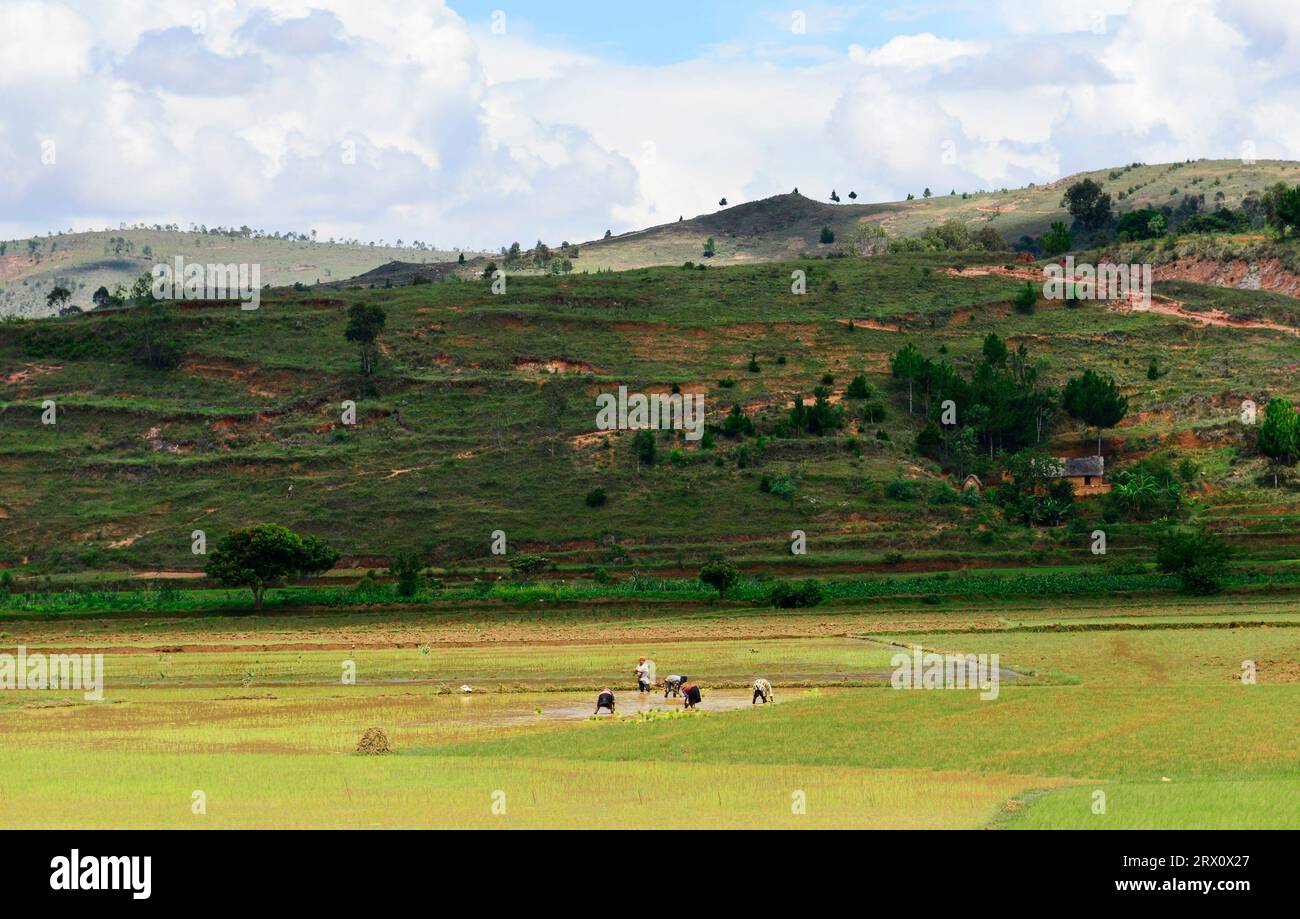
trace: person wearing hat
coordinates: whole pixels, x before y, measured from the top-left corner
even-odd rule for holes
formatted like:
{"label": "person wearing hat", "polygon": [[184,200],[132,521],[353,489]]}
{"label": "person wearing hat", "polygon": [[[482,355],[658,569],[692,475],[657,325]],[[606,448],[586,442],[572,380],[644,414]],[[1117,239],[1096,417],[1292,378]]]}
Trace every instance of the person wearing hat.
{"label": "person wearing hat", "polygon": [[639,691],[643,693],[650,689],[650,667],[645,657],[641,657],[635,671]]}

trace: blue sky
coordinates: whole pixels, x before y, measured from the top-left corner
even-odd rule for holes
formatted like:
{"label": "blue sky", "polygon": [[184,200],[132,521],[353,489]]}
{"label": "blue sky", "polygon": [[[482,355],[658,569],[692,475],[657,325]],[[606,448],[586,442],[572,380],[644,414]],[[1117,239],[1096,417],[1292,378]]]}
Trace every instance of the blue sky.
{"label": "blue sky", "polygon": [[[528,2],[504,3],[499,0],[452,3],[453,8],[475,26],[486,27],[498,9],[539,43],[629,63],[653,66],[680,63],[711,53],[716,48],[738,43],[796,50],[832,39],[837,44],[881,45],[902,32],[929,32],[941,37],[970,38],[996,34],[998,23],[984,11],[988,4],[957,2],[805,4],[769,5],[723,0],[708,2],[680,0],[646,3],[581,0],[574,2]],[[788,24],[795,9],[802,9],[813,27],[803,35],[793,35]],[[818,30],[819,23],[836,25],[835,32]]]}
{"label": "blue sky", "polygon": [[1300,158],[1300,18],[1293,0],[1073,0],[789,4],[720,2],[348,0],[3,0],[0,4],[0,238],[135,222],[251,226],[338,238],[492,248],[517,240],[578,241],[712,211],[722,196],[734,204],[798,188],[818,198],[852,188],[863,201],[899,199],[928,187],[963,191],[1041,183],[1088,168],[1204,157]]}

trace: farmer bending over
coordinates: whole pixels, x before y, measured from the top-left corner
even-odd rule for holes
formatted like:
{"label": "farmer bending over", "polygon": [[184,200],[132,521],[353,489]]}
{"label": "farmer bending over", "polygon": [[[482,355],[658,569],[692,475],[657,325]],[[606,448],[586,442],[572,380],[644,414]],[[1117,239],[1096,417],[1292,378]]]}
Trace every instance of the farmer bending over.
{"label": "farmer bending over", "polygon": [[684,698],[684,710],[695,710],[697,705],[701,702],[702,697],[700,689],[695,683],[687,683],[680,688]]}
{"label": "farmer bending over", "polygon": [[593,715],[598,714],[602,708],[607,708],[612,716],[615,712],[615,700],[614,695],[610,689],[607,687],[600,692],[596,701],[596,707]]}
{"label": "farmer bending over", "polygon": [[753,698],[751,704],[756,704],[761,697],[764,704],[766,704],[773,701],[773,691],[770,682],[762,678],[757,678],[753,685]]}
{"label": "farmer bending over", "polygon": [[668,698],[671,695],[675,697],[680,695],[682,684],[686,682],[687,678],[685,675],[669,675],[666,679],[664,685],[665,689],[664,698]]}

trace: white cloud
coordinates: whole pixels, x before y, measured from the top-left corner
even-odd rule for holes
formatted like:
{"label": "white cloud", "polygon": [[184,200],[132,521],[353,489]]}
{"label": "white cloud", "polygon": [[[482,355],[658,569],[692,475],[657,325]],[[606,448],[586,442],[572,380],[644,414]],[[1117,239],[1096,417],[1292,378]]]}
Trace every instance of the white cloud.
{"label": "white cloud", "polygon": [[72,80],[81,75],[89,66],[90,32],[86,22],[65,6],[33,0],[19,0],[0,5],[0,90],[17,90],[24,85],[53,80]]}
{"label": "white cloud", "polygon": [[960,58],[983,54],[989,50],[989,45],[982,43],[943,39],[929,33],[916,35],[904,35],[895,37],[881,47],[869,51],[856,44],[850,46],[849,57],[856,63],[876,67],[912,70],[928,68],[942,68]]}
{"label": "white cloud", "polygon": [[[861,200],[894,199],[928,186],[938,193],[1053,179],[1059,174],[1131,161],[1237,155],[1247,139],[1265,156],[1300,157],[1300,129],[1294,127],[1300,25],[1287,0],[1100,0],[1081,10],[1064,0],[999,6],[1008,35],[975,39],[904,31],[873,48],[802,41],[771,28],[758,45],[740,35],[687,62],[658,66],[631,64],[542,42],[516,17],[506,36],[474,28],[436,0],[64,0],[7,0],[0,7],[0,209],[13,233],[142,219],[319,231],[321,235],[411,239],[477,246],[587,238],[713,210],[722,195],[733,203],[798,187],[815,198],[856,189]],[[807,6],[809,33],[853,29],[858,4]],[[41,142],[55,141],[56,163],[41,162]],[[1106,11],[1105,30],[1093,31],[1092,8]]]}

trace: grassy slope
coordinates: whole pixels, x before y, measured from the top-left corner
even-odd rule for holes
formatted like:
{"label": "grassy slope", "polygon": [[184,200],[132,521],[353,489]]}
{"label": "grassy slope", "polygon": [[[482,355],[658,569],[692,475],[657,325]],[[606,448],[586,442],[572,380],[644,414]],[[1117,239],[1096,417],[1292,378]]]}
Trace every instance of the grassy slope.
{"label": "grassy slope", "polygon": [[[1300,182],[1300,164],[1289,161],[1259,161],[1248,166],[1237,160],[1203,160],[1197,162],[1120,167],[1076,174],[1042,186],[974,193],[950,195],[948,189],[931,189],[936,195],[926,200],[917,188],[915,201],[838,205],[791,194],[731,206],[712,214],[582,244],[576,270],[623,269],[702,260],[702,247],[708,236],[715,238],[717,264],[782,260],[839,247],[819,244],[821,227],[831,226],[839,244],[852,238],[856,223],[869,221],[882,225],[891,236],[916,236],[929,227],[953,218],[976,229],[988,223],[1009,241],[1044,232],[1054,220],[1071,221],[1060,202],[1065,188],[1087,177],[1103,184],[1118,212],[1178,204],[1186,194],[1204,194],[1207,208],[1236,207],[1247,193],[1281,181]],[[839,189],[843,203],[849,190]]]}
{"label": "grassy slope", "polygon": [[[37,258],[29,257],[28,240],[4,240],[5,254],[0,257],[0,316],[38,316],[47,314],[45,296],[56,283],[74,291],[70,303],[89,311],[93,292],[102,285],[113,291],[118,284],[128,286],[159,262],[171,263],[179,255],[189,263],[260,264],[262,285],[288,286],[298,282],[308,285],[356,276],[393,260],[412,262],[435,262],[455,260],[457,252],[377,246],[298,242],[289,240],[231,238],[186,231],[132,230],[73,233],[37,238],[40,244]],[[107,250],[110,238],[121,237],[133,243],[133,251],[118,255]],[[147,258],[142,252],[148,246],[153,254]]]}
{"label": "grassy slope", "polygon": [[[478,283],[454,282],[397,289],[275,295],[255,314],[228,308],[182,309],[178,321],[186,362],[171,374],[140,370],[124,360],[119,340],[122,317],[91,315],[56,322],[0,325],[0,401],[0,565],[29,558],[46,569],[199,568],[202,558],[190,553],[190,534],[270,519],[329,537],[355,562],[384,558],[398,548],[420,549],[441,563],[499,566],[486,552],[490,532],[504,528],[513,549],[542,548],[571,571],[601,564],[683,574],[726,539],[735,558],[777,566],[877,566],[893,550],[918,563],[1005,565],[1091,562],[1086,540],[1070,534],[1008,528],[989,510],[885,500],[881,485],[897,476],[930,480],[938,473],[909,450],[920,417],[907,415],[905,395],[889,389],[887,421],[847,437],[771,440],[762,463],[738,466],[738,443],[721,438],[711,453],[683,443],[681,462],[637,471],[626,435],[593,440],[595,393],[617,387],[704,391],[712,422],[738,402],[766,426],[829,371],[839,392],[855,372],[888,389],[887,356],[909,339],[962,365],[989,331],[1028,345],[1054,386],[1085,365],[1115,374],[1131,396],[1130,416],[1106,441],[1111,459],[1167,448],[1200,461],[1210,483],[1207,516],[1257,557],[1290,558],[1296,493],[1260,487],[1261,461],[1249,459],[1236,417],[1241,399],[1295,394],[1294,339],[1272,331],[1204,328],[1171,317],[1055,307],[1022,317],[1007,305],[1017,282],[997,277],[951,277],[952,256],[902,256],[687,271],[668,267],[597,276],[514,279],[500,298]],[[349,304],[381,302],[390,314],[380,372],[372,391],[356,376],[356,354],[342,336]],[[1215,290],[1216,307],[1249,310],[1260,299],[1282,309],[1270,293]],[[1141,531],[1120,525],[1109,530],[1113,555],[1146,551]],[[761,475],[792,475],[799,493],[789,502],[758,491]],[[1061,451],[1084,448],[1083,432],[1065,419],[1052,441]],[[809,532],[811,555],[793,561],[783,546],[793,528]],[[557,387],[566,405],[556,420],[546,416],[542,387]],[[794,267],[811,271],[807,295],[792,296],[787,280]],[[360,425],[344,430],[338,416],[345,399],[357,400]],[[549,375],[528,361],[572,361],[576,372]],[[609,505],[591,510],[582,499],[597,484],[609,491]],[[58,425],[38,423],[45,398],[59,405]],[[1152,356],[1166,373],[1151,383],[1144,372]],[[980,525],[995,531],[988,544],[971,539]],[[762,372],[745,370],[754,353]]]}

